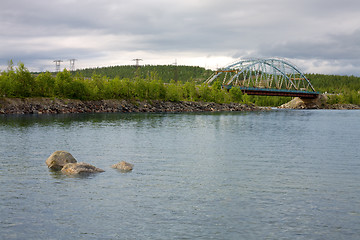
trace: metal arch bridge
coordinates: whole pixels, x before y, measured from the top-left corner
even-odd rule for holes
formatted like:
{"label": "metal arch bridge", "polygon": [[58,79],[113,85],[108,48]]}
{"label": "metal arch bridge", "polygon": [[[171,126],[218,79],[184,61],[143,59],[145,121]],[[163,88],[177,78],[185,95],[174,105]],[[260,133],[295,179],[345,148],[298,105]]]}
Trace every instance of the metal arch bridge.
{"label": "metal arch bridge", "polygon": [[224,68],[217,71],[204,82],[210,86],[216,79],[222,81],[222,86],[227,89],[231,89],[233,87],[239,87],[243,93],[250,95],[281,96],[285,96],[307,98],[317,98],[320,92],[316,92],[313,86],[303,73],[294,65],[284,60],[275,58],[265,59],[259,59],[255,58],[251,59],[241,60],[231,64]]}

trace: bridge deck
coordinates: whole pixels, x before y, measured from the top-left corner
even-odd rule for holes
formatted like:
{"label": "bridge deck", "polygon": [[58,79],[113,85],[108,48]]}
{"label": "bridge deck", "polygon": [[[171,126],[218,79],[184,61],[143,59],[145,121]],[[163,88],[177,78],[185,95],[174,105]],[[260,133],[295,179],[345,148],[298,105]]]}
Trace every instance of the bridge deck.
{"label": "bridge deck", "polygon": [[[240,87],[240,88],[244,94],[245,93],[249,95],[253,95],[272,96],[277,96],[296,97],[313,99],[317,97],[321,93],[317,92],[313,92],[296,90],[278,89],[262,88],[244,87]],[[228,85],[222,86],[227,89],[230,89],[234,86]]]}

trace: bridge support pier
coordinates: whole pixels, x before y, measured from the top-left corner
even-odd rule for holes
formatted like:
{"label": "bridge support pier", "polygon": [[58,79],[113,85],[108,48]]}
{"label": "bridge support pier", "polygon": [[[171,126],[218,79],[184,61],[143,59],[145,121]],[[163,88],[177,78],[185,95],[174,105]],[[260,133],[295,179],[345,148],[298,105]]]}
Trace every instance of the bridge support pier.
{"label": "bridge support pier", "polygon": [[322,108],[326,105],[327,97],[327,96],[323,94],[319,94],[317,98],[312,99],[306,98],[302,98],[296,97],[289,102],[282,105],[278,108],[298,109],[317,109]]}

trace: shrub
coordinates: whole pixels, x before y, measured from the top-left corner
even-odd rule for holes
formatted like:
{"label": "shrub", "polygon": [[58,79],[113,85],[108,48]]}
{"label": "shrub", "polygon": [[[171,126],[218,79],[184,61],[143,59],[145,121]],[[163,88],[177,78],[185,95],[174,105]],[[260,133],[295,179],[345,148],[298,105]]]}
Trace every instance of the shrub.
{"label": "shrub", "polygon": [[47,97],[53,97],[55,93],[55,79],[50,72],[46,72],[40,74],[35,78],[36,86],[37,87],[35,91],[36,96]]}

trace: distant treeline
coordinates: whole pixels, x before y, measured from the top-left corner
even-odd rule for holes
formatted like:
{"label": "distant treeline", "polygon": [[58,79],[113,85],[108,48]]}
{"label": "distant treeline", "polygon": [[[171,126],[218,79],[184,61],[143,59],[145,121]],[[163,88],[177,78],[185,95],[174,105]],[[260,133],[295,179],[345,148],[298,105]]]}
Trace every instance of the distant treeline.
{"label": "distant treeline", "polygon": [[[216,82],[210,87],[202,83],[214,72],[200,67],[184,66],[144,66],[140,67],[130,66],[122,66],[79,70],[75,72],[63,71],[55,74],[48,72],[33,74],[20,62],[16,68],[10,60],[8,69],[0,73],[0,97],[48,97],[67,98],[85,100],[120,99],[158,100],[169,101],[200,101],[222,103],[234,102],[245,103],[254,103],[260,106],[278,106],[290,100],[289,97],[250,96],[241,93],[239,89],[233,88],[229,91],[221,89],[221,82]],[[360,104],[360,78],[352,76],[337,76],[313,74],[307,74],[309,79],[317,91],[330,93],[329,98],[329,103],[345,103]]]}
{"label": "distant treeline", "polygon": [[204,68],[196,66],[166,65],[147,65],[141,66],[127,65],[124,66],[114,66],[98,68],[91,68],[78,70],[73,74],[80,74],[81,76],[90,78],[95,74],[97,75],[106,76],[109,78],[118,78],[122,79],[126,78],[133,79],[137,77],[144,79],[150,78],[152,74],[156,73],[157,79],[162,81],[168,84],[171,80],[178,81],[185,83],[190,81],[201,82],[205,81],[213,72],[212,70],[207,70]]}

